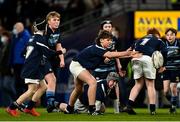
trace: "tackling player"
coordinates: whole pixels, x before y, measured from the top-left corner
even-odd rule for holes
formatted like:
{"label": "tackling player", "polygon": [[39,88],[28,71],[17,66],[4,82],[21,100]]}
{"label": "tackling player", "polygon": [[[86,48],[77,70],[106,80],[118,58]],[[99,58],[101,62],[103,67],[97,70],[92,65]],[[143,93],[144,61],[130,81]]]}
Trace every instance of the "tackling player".
{"label": "tackling player", "polygon": [[[149,107],[151,116],[152,115],[156,114],[155,101],[156,103],[156,93],[154,81],[156,77],[156,70],[154,66],[153,67],[152,57],[151,57],[153,52],[157,50],[160,50],[165,58],[166,56],[166,47],[164,43],[158,38],[160,38],[160,34],[158,30],[156,28],[152,28],[147,31],[147,35],[140,39],[135,41],[135,43],[133,49],[136,51],[138,51],[143,54],[143,56],[139,58],[133,58],[132,61],[132,69],[134,73],[134,76],[135,84],[131,90],[129,97],[128,103],[127,104],[127,108],[124,110],[129,114],[135,114],[137,113],[133,110],[133,106],[134,102],[140,91],[144,85],[144,83],[146,84],[149,101]],[[161,69],[161,73],[164,69],[161,66],[160,71]]]}

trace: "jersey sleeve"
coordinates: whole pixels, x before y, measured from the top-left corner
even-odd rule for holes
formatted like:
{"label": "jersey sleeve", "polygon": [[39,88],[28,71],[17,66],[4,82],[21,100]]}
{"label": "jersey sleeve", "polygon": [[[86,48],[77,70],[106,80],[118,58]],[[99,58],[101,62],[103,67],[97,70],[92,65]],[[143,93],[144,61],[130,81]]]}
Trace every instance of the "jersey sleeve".
{"label": "jersey sleeve", "polygon": [[93,50],[94,53],[96,53],[96,55],[101,56],[101,57],[108,51],[104,49],[99,47],[95,47]]}
{"label": "jersey sleeve", "polygon": [[61,51],[57,52],[51,49],[46,45],[45,44],[44,38],[39,38],[37,42],[36,40],[36,45],[39,51],[44,55],[49,58],[56,55],[62,54],[62,52]]}

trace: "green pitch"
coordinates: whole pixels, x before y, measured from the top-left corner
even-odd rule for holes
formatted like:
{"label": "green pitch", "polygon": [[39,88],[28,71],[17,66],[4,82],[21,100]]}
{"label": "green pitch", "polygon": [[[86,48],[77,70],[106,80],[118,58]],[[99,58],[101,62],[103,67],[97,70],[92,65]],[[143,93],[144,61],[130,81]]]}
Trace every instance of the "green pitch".
{"label": "green pitch", "polygon": [[13,117],[8,114],[5,112],[5,108],[0,108],[0,121],[180,121],[180,111],[178,108],[177,112],[179,113],[175,114],[170,114],[168,113],[168,109],[157,109],[157,114],[152,116],[152,115],[149,114],[148,109],[135,109],[135,110],[137,113],[137,115],[129,115],[126,113],[114,114],[112,108],[108,108],[105,114],[104,115],[92,116],[85,114],[79,114],[69,115],[59,112],[61,113],[47,113],[45,108],[37,108],[37,111],[41,113],[41,116],[37,117],[34,117],[28,114],[22,113],[21,112],[20,117]]}

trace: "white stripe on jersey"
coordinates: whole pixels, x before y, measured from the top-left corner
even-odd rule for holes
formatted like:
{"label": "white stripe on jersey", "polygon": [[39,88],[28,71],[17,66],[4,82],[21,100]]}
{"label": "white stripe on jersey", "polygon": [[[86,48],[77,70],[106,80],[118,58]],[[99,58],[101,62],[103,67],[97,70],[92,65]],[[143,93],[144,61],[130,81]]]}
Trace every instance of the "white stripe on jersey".
{"label": "white stripe on jersey", "polygon": [[106,50],[106,49],[97,45],[94,45],[97,47],[101,49]]}
{"label": "white stripe on jersey", "polygon": [[36,43],[36,44],[46,48],[49,49],[49,47],[41,43],[37,42]]}

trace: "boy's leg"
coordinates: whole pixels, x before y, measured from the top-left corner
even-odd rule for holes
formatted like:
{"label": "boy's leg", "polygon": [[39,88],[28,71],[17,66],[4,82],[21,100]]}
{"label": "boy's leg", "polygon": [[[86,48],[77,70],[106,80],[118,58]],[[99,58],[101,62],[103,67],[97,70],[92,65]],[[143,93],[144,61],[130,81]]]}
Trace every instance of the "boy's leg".
{"label": "boy's leg", "polygon": [[29,102],[26,109],[24,109],[24,112],[29,113],[34,116],[39,116],[41,115],[37,112],[36,112],[34,108],[37,102],[41,97],[43,95],[47,88],[47,86],[44,80],[43,80],[41,81],[40,81],[38,90],[37,90],[33,96],[32,95],[32,100],[30,101]]}
{"label": "boy's leg", "polygon": [[46,81],[48,82],[47,87],[46,93],[47,105],[47,112],[50,113],[55,109],[54,103],[55,99],[55,92],[56,82],[56,78],[53,72],[48,73],[45,77]]}
{"label": "boy's leg", "polygon": [[19,109],[21,109],[21,106],[20,105],[30,97],[33,95],[37,88],[36,84],[28,84],[28,90],[24,93],[14,102],[5,110],[11,115],[14,116],[18,116],[18,112],[16,111],[17,107]]}

